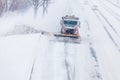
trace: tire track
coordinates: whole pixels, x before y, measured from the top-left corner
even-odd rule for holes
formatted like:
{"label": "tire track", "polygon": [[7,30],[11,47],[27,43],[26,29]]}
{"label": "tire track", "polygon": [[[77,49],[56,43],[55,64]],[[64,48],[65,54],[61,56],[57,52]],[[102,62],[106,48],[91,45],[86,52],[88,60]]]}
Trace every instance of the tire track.
{"label": "tire track", "polygon": [[29,80],[32,80],[33,71],[34,71],[35,59],[34,59],[31,69],[30,73]]}
{"label": "tire track", "polygon": [[105,6],[102,6],[103,8],[104,9],[110,14],[118,21],[120,22],[120,19],[118,18],[120,15],[119,15],[109,8],[108,10]]}
{"label": "tire track", "polygon": [[[102,13],[100,13],[100,11],[97,10],[97,12],[93,11],[97,17],[98,19],[102,24],[105,31],[110,39],[114,44],[115,45],[120,53],[120,48],[119,46],[114,39],[110,33],[99,16],[100,15],[108,23],[109,26],[111,26],[111,27],[115,33],[117,34],[114,30],[113,26],[108,21],[104,16]],[[98,12],[98,14],[97,13]],[[100,14],[98,15],[98,14]],[[119,37],[119,36],[118,37]]]}
{"label": "tire track", "polygon": [[99,67],[98,61],[95,50],[92,46],[92,43],[90,46],[91,57],[92,56],[95,62],[95,66],[94,64],[95,70],[95,75],[93,75],[93,78],[95,78],[95,80],[103,80],[100,72],[98,71]]}
{"label": "tire track", "polygon": [[119,36],[119,35],[115,29],[107,19],[98,9],[97,11],[103,18],[112,29],[115,33]]}
{"label": "tire track", "polygon": [[[120,15],[115,12],[110,8],[103,3],[104,2],[98,1],[102,4],[100,5],[104,5],[102,6],[103,8],[104,9],[110,13],[112,16],[113,14],[113,16],[116,20],[120,21],[120,19],[118,18]],[[106,9],[106,7],[107,7],[107,8]]]}
{"label": "tire track", "polygon": [[68,46],[70,46],[66,43],[64,43],[64,47],[65,59],[65,64],[67,76],[67,80],[75,80],[75,65],[72,65],[68,58],[69,55],[68,50]]}
{"label": "tire track", "polygon": [[[36,66],[36,64],[39,64],[39,57],[38,57],[38,53],[37,54],[35,53],[35,55],[32,63],[32,66],[31,65],[30,74],[29,74],[29,80],[34,80],[35,77],[34,77],[36,73],[39,74],[39,72],[37,72],[37,68],[38,68],[38,66]],[[48,44],[44,48],[46,50],[45,53],[48,53],[48,50],[49,52],[52,51],[52,49],[53,47],[50,46],[53,44],[53,42],[49,41]],[[45,61],[45,63],[47,62],[48,63],[48,61],[50,61],[52,59],[48,57],[50,55],[47,55],[47,58],[44,60]],[[40,37],[39,37],[39,41],[41,41],[42,38],[43,38],[42,36],[47,36],[41,33]],[[44,70],[43,72],[45,72]],[[42,42],[43,42],[43,39]],[[46,60],[46,59],[48,59]],[[50,72],[49,73],[50,74]],[[55,43],[55,42],[54,43]],[[39,47],[39,46],[38,46]],[[50,48],[51,48],[51,49]],[[43,52],[44,53],[44,52]],[[50,66],[49,66],[50,67]]]}
{"label": "tire track", "polygon": [[[120,9],[120,6],[119,6],[114,3],[110,1],[106,0],[108,2],[114,6]],[[102,1],[101,0],[101,2],[102,2]]]}
{"label": "tire track", "polygon": [[[96,12],[98,12],[103,18],[106,22],[116,34],[120,39],[120,35],[119,34],[113,26],[108,20],[100,11],[101,10],[97,9]],[[93,5],[92,1],[91,4]],[[94,9],[93,12],[95,12]],[[113,12],[114,12],[114,11],[113,10]]]}
{"label": "tire track", "polygon": [[[34,70],[36,59],[36,55],[38,54],[36,54],[33,60],[32,65],[30,72],[29,80],[32,80],[32,78]],[[42,35],[42,34],[41,32],[39,39],[41,39]]]}
{"label": "tire track", "polygon": [[[89,39],[89,47],[91,55],[94,60],[95,64],[94,65],[95,71],[94,69],[95,72],[93,73],[95,73],[92,77],[96,80],[103,80],[101,73],[99,71],[99,65],[98,60],[95,49],[93,48],[92,43]],[[88,21],[87,20],[85,21],[88,28],[88,30],[90,33],[90,27]],[[90,40],[90,35],[88,32],[87,36]]]}

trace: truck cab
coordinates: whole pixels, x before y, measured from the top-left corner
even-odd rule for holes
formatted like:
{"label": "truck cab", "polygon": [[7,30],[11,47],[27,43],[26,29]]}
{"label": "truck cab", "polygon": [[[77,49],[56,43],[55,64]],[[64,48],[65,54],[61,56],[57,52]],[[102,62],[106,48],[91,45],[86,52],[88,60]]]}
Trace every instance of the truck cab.
{"label": "truck cab", "polygon": [[74,16],[75,15],[71,16],[66,15],[65,17],[62,17],[61,24],[62,28],[61,29],[61,33],[64,34],[78,35],[79,35],[79,29],[78,29],[80,26],[79,18]]}

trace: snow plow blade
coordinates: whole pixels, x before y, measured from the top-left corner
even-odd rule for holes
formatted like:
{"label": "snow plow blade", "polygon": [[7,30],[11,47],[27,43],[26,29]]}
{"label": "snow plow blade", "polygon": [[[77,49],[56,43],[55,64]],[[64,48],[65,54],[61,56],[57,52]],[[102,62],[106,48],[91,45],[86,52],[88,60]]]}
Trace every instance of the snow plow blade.
{"label": "snow plow blade", "polygon": [[75,38],[79,38],[81,36],[79,35],[67,34],[54,34],[54,36],[59,37],[68,37]]}
{"label": "snow plow blade", "polygon": [[80,35],[76,35],[68,34],[55,34],[53,35],[57,38],[53,40],[55,40],[56,41],[68,43],[73,43],[80,44],[81,42],[81,40]]}

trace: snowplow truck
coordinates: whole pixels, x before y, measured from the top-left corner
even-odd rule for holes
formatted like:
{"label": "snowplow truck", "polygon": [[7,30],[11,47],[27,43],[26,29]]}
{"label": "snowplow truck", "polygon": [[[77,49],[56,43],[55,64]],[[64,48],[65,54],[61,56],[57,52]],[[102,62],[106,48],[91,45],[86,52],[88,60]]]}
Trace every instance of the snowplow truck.
{"label": "snowplow truck", "polygon": [[80,37],[79,33],[79,29],[80,25],[79,18],[74,16],[75,15],[70,16],[66,15],[64,18],[63,16],[61,21],[60,22],[61,27],[62,25],[61,30],[61,34],[57,35],[56,33],[56,36],[66,37],[79,38]]}

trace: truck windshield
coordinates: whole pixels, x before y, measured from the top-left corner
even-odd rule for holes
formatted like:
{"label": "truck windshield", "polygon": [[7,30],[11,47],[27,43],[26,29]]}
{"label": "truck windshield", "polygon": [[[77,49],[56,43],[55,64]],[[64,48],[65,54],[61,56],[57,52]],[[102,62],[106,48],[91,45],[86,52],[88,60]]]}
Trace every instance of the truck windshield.
{"label": "truck windshield", "polygon": [[64,23],[66,26],[73,26],[73,28],[76,24],[77,26],[77,21],[75,21],[65,20]]}

